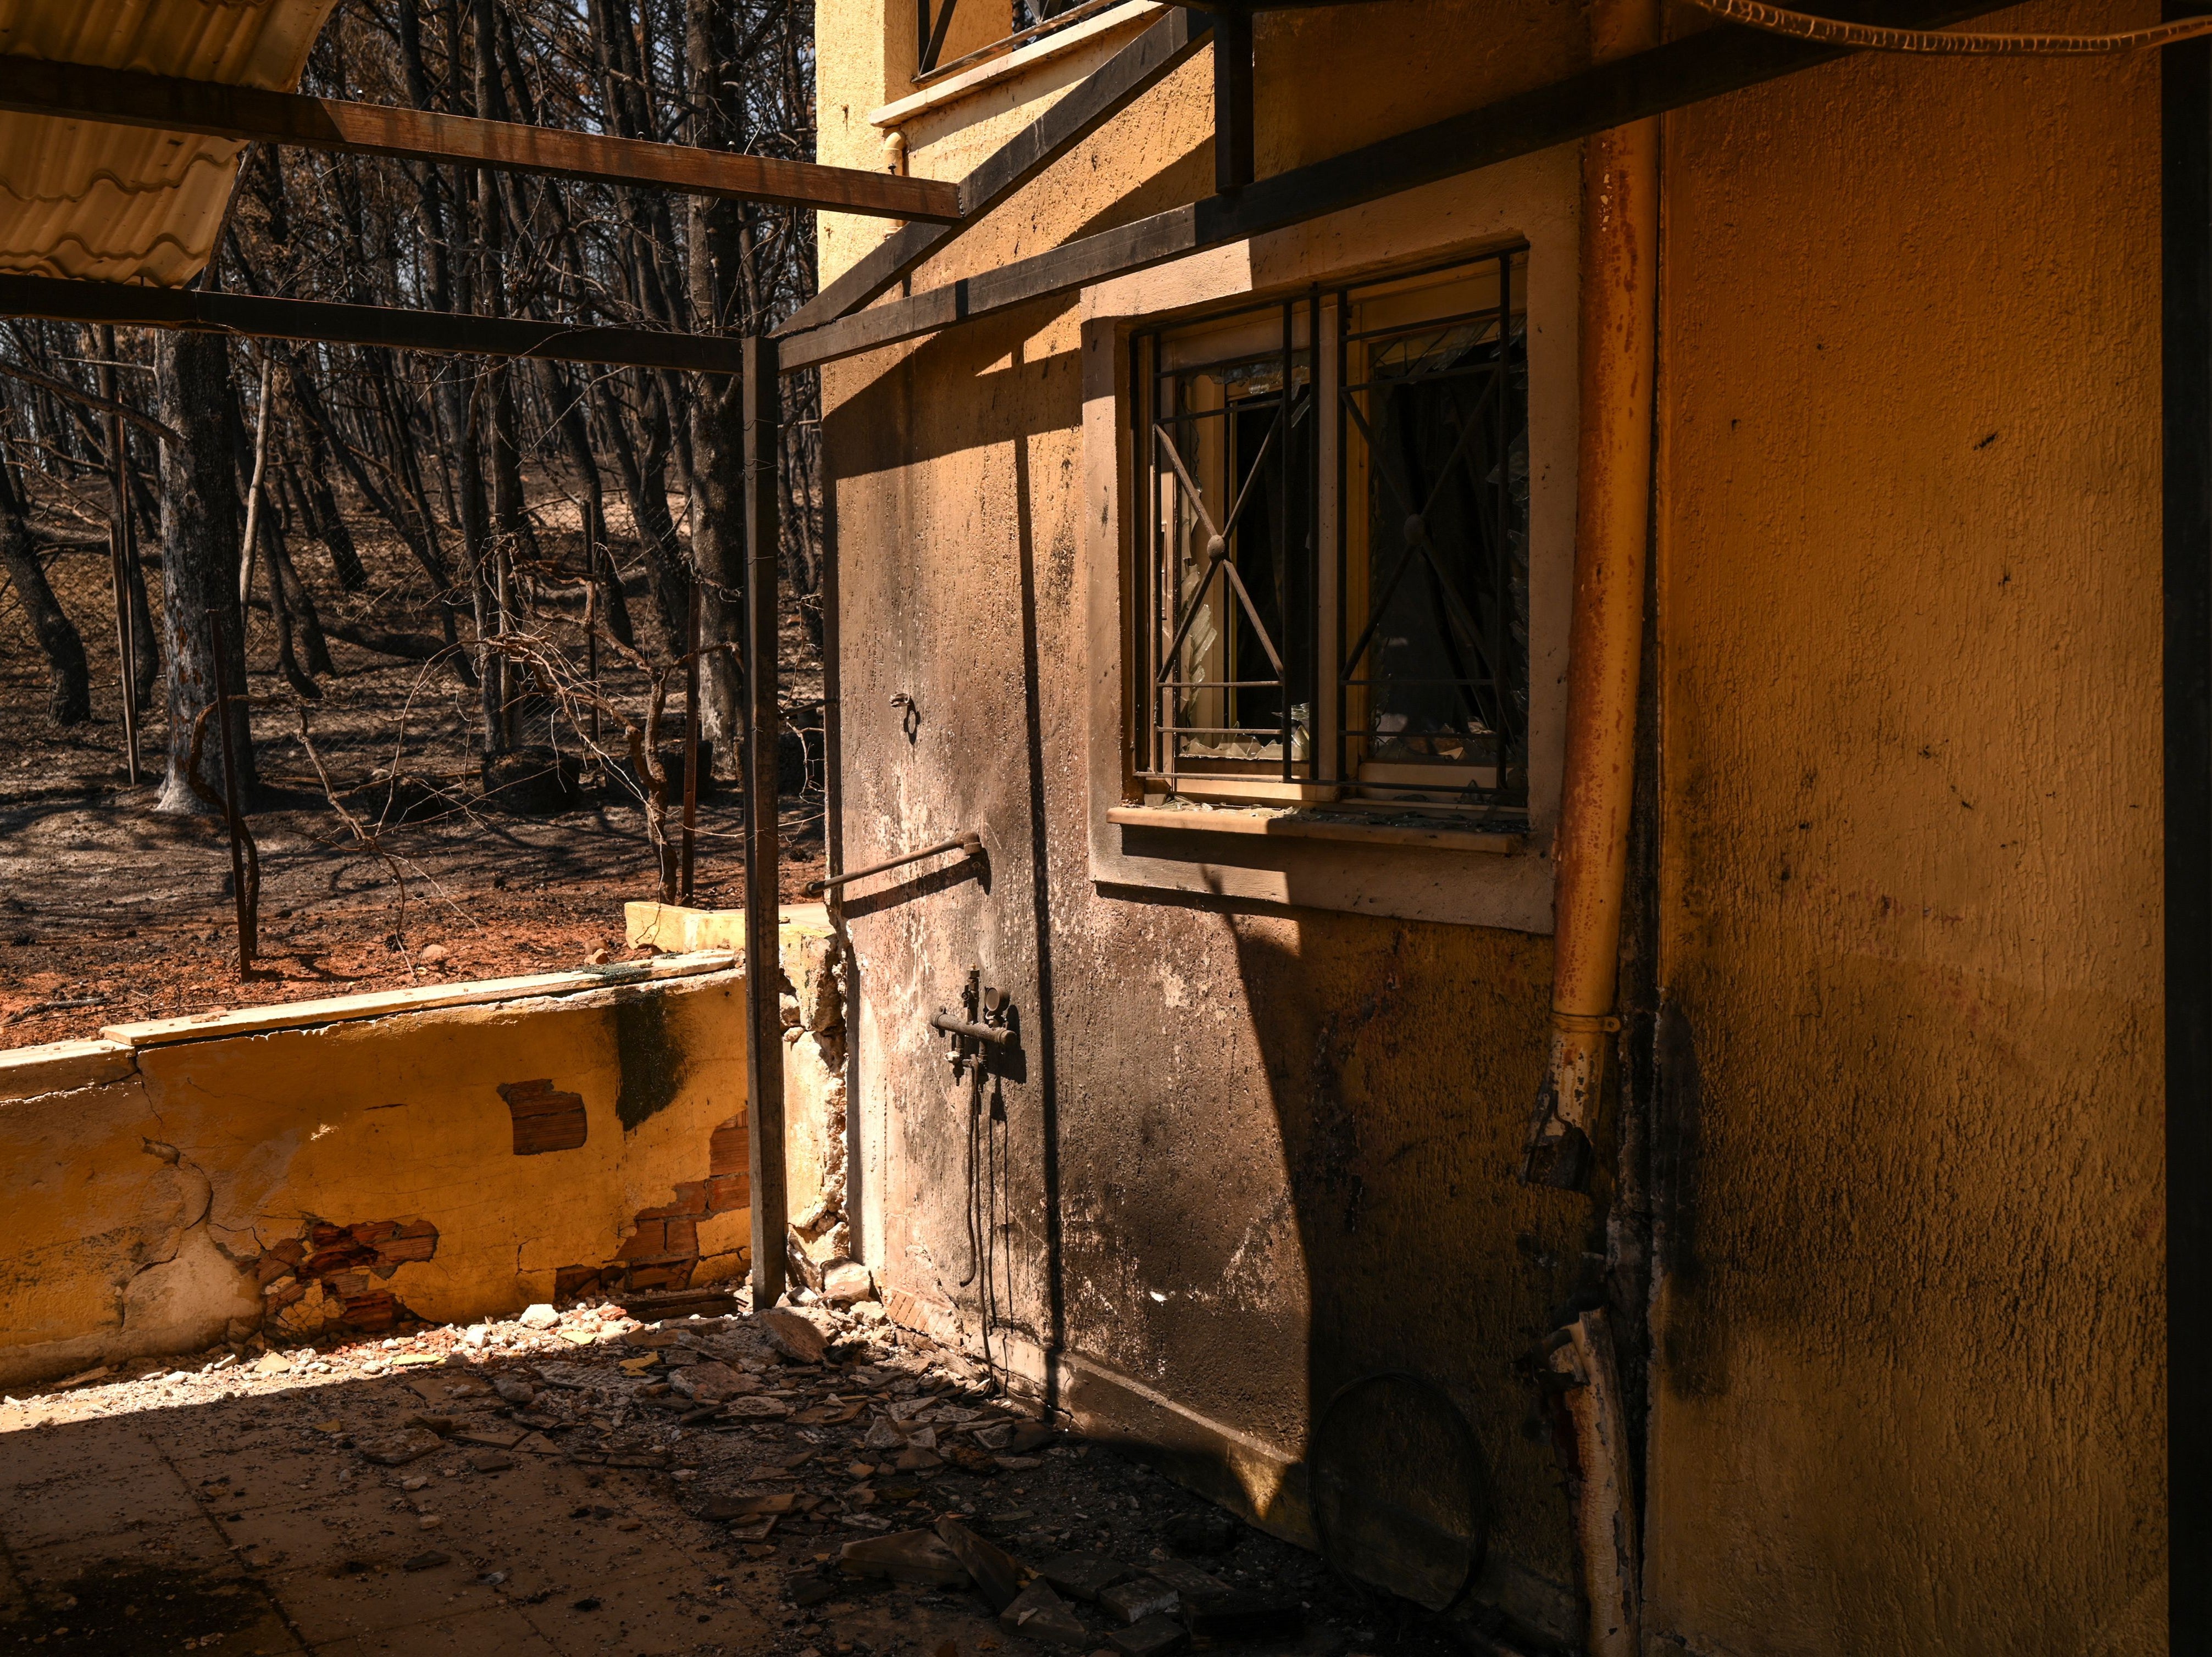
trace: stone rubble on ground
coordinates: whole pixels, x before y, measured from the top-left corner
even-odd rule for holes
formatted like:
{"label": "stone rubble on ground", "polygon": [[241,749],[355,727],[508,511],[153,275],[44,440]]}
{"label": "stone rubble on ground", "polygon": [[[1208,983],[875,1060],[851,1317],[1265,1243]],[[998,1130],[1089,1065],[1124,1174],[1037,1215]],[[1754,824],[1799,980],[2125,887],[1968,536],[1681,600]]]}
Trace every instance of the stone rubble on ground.
{"label": "stone rubble on ground", "polygon": [[[925,1611],[967,1613],[1006,1657],[1046,1650],[1150,1657],[1210,1642],[1274,1654],[1342,1652],[1341,1636],[1308,1624],[1304,1599],[1344,1593],[1310,1556],[1262,1536],[1140,1465],[1063,1433],[958,1353],[882,1317],[883,1308],[801,1292],[799,1303],[747,1313],[742,1295],[692,1293],[698,1312],[655,1308],[650,1297],[561,1309],[539,1302],[512,1319],[422,1328],[331,1347],[216,1349],[196,1366],[74,1377],[75,1387],[31,1402],[47,1420],[382,1378],[406,1403],[376,1417],[356,1403],[313,1425],[328,1447],[417,1507],[425,1533],[443,1522],[429,1505],[448,1478],[494,1478],[539,1458],[649,1477],[741,1561],[782,1568],[791,1657],[810,1642],[825,1657],[939,1648],[833,1641],[813,1618],[866,1616],[872,1596],[910,1596]],[[1208,1571],[1174,1555],[1207,1557]]]}

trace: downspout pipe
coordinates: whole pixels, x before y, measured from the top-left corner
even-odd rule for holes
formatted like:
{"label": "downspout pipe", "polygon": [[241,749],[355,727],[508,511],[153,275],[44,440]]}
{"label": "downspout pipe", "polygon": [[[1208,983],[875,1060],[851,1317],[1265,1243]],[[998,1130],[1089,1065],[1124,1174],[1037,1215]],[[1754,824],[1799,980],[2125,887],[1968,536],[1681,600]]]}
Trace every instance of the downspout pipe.
{"label": "downspout pipe", "polygon": [[[1584,145],[1581,236],[1577,500],[1564,788],[1554,843],[1554,970],[1548,1059],[1535,1106],[1521,1177],[1527,1182],[1578,1190],[1587,1187],[1606,1048],[1619,1027],[1615,1003],[1633,782],[1635,725],[1649,545],[1656,357],[1659,122],[1656,117],[1595,134]],[[1599,0],[1591,11],[1593,61],[1604,63],[1660,44],[1657,0]]]}

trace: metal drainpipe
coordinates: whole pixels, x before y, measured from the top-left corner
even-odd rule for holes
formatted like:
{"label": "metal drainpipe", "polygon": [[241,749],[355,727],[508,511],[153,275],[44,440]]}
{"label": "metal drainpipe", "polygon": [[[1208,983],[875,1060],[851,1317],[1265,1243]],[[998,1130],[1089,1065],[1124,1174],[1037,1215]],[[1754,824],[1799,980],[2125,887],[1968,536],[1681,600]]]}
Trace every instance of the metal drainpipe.
{"label": "metal drainpipe", "polygon": [[[1656,118],[1603,131],[1585,143],[1580,282],[1580,433],[1565,780],[1555,843],[1555,957],[1551,1042],[1522,1173],[1525,1181],[1581,1190],[1587,1183],[1604,1052],[1613,1030],[1618,959],[1628,847],[1650,508],[1655,363],[1659,124]],[[1593,61],[1606,62],[1659,44],[1657,0],[1599,0],[1591,11]]]}

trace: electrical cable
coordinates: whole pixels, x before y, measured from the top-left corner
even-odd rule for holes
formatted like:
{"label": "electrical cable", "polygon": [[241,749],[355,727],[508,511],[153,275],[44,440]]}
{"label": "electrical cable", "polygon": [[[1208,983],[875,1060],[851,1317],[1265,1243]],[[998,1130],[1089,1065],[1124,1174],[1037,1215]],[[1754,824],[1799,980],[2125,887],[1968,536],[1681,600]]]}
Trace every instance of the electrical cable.
{"label": "electrical cable", "polygon": [[2095,35],[1981,33],[1887,27],[1821,17],[1764,3],[1762,0],[1690,0],[1692,3],[1713,15],[1741,25],[1809,42],[1869,51],[1926,55],[2019,57],[2107,55],[2162,46],[2212,33],[2212,15],[2185,19],[2135,31]]}

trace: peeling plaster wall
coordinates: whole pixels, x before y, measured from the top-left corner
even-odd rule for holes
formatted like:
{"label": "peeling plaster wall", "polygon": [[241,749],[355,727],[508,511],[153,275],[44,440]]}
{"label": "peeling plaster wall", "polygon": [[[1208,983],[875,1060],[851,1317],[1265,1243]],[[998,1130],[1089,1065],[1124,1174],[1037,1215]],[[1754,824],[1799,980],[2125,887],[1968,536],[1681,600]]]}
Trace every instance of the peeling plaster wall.
{"label": "peeling plaster wall", "polygon": [[[2162,1652],[2165,1493],[2160,872],[2158,64],[2150,54],[2097,63],[1845,63],[1670,118],[1667,140],[1660,541],[1664,717],[1661,1227],[1647,1626],[1700,1654]],[[1990,27],[2117,30],[2156,21],[2138,3],[2010,12]]]}
{"label": "peeling plaster wall", "polygon": [[[1315,1419],[1341,1386],[1379,1369],[1414,1369],[1444,1386],[1474,1426],[1488,1473],[1492,1569],[1485,1593],[1556,1629],[1571,1626],[1572,1543],[1551,1448],[1527,1433],[1531,1399],[1514,1369],[1577,1281],[1594,1209],[1587,1198],[1522,1188],[1512,1176],[1540,1064],[1551,952],[1544,936],[1147,895],[1094,883],[1088,859],[1091,707],[1116,671],[1087,649],[1082,323],[1074,307],[1050,303],[824,371],[825,449],[835,473],[841,564],[847,867],[975,828],[989,846],[986,864],[875,878],[847,893],[858,1246],[897,1316],[980,1343],[988,1292],[992,1352],[1042,1386],[1048,1347],[1064,1354],[1058,1396],[1092,1429],[1176,1447],[1182,1474],[1285,1534],[1311,1540],[1304,1460]],[[1271,171],[1578,65],[1580,18],[1534,5],[1331,8],[1260,18],[1261,169]],[[1210,66],[1202,52],[915,278],[920,288],[1204,193],[1210,186]],[[902,48],[870,37],[867,21],[911,30],[894,5],[825,9],[822,27],[823,160],[878,164],[868,107],[906,89],[883,75]],[[957,1002],[969,968],[1012,993],[1024,1029],[1024,1075],[1001,1083],[1005,1126],[982,1134],[927,1020]],[[1017,94],[991,91],[906,127],[915,172],[957,178],[1103,57],[1112,43],[1050,67]],[[1481,209],[1473,191],[1440,188],[1407,246],[1429,250]],[[825,280],[883,232],[823,215]],[[1315,241],[1294,258],[1342,272],[1374,256],[1357,240]],[[1285,86],[1356,83],[1386,77],[1392,100],[1281,94]],[[911,743],[888,699],[903,690],[921,710]]]}
{"label": "peeling plaster wall", "polygon": [[[43,1379],[131,1354],[196,1350],[260,1327],[309,1334],[333,1322],[374,1330],[403,1310],[429,1320],[470,1320],[569,1293],[678,1285],[742,1272],[748,1256],[741,975],[727,972],[661,984],[128,1049],[90,1042],[17,1051],[0,1065],[0,1384]],[[526,1100],[573,1099],[578,1120],[559,1150],[520,1150],[517,1089]]]}
{"label": "peeling plaster wall", "polygon": [[[1658,1241],[1647,1581],[1653,1649],[1717,1657],[1892,1651],[2124,1653],[2163,1649],[2158,812],[2157,155],[2155,64],[1844,63],[1668,118],[1657,563],[1662,702]],[[1531,1397],[1512,1364],[1580,1284],[1601,1235],[1590,1200],[1521,1187],[1512,1176],[1541,1059],[1551,950],[1541,934],[1413,924],[1097,883],[1085,856],[1095,699],[1118,696],[1118,664],[1087,649],[1082,322],[1071,298],[827,367],[823,408],[841,548],[847,866],[975,828],[986,863],[868,882],[848,895],[857,1242],[900,1317],[978,1342],[1041,1382],[1056,1345],[1060,1398],[1091,1425],[1170,1448],[1188,1476],[1292,1536],[1310,1536],[1300,1461],[1317,1411],[1356,1374],[1404,1367],[1438,1378],[1476,1425],[1496,1502],[1489,1597],[1571,1629],[1572,1547],[1550,1452],[1524,1436]],[[1571,10],[1510,4],[1321,8],[1258,20],[1261,173],[1573,71],[1583,46]],[[915,277],[931,287],[1209,191],[1209,64],[1202,52]],[[913,9],[884,3],[824,12],[822,159],[880,165],[869,107],[904,93]],[[926,1023],[978,966],[1023,1016],[1026,1069],[972,1162],[970,1104]],[[957,178],[1103,57],[1112,42],[908,123],[913,171]],[[1255,270],[1379,258],[1378,209],[1254,244]],[[1504,168],[1417,192],[1440,243],[1480,209]],[[2142,6],[2007,14],[1991,27],[2110,28],[2148,18]],[[825,280],[884,230],[823,215]],[[890,695],[919,705],[908,738]]]}

